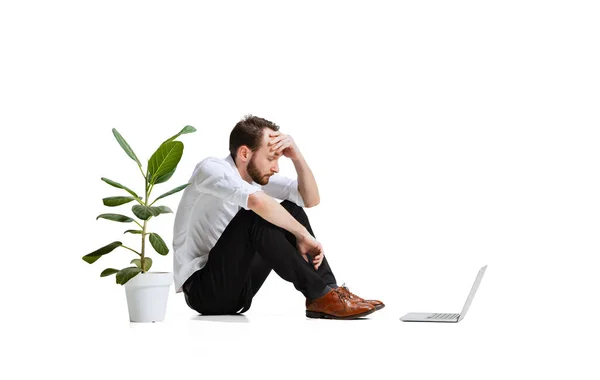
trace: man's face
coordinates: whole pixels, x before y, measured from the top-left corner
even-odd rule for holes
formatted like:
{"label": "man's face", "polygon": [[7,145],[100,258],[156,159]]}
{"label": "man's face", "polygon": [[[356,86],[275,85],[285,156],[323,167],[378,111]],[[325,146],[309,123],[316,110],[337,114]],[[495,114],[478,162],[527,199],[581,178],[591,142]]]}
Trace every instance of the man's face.
{"label": "man's face", "polygon": [[279,172],[278,160],[281,155],[270,152],[270,147],[267,145],[272,138],[269,135],[272,130],[267,128],[263,130],[262,142],[260,148],[255,152],[253,154],[249,162],[248,161],[247,171],[253,181],[262,186],[268,184],[270,176]]}

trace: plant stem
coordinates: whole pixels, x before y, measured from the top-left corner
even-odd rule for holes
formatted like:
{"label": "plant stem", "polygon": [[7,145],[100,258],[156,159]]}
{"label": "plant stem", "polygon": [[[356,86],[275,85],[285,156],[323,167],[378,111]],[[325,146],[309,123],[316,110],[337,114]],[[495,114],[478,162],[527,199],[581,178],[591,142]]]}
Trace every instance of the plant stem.
{"label": "plant stem", "polygon": [[137,254],[141,256],[141,254],[135,250],[131,248],[124,245],[121,245],[121,247],[125,248],[132,251]]}
{"label": "plant stem", "polygon": [[148,192],[148,197],[153,188],[154,184],[151,184]]}
{"label": "plant stem", "polygon": [[[149,220],[145,219],[143,223],[142,231],[141,258],[141,264],[140,266],[142,270],[142,273],[145,273],[144,258],[145,260],[145,241],[147,222]],[[148,175],[144,175],[145,181],[145,192],[144,205],[148,207],[149,192],[147,176]],[[143,171],[142,174],[144,174]]]}
{"label": "plant stem", "polygon": [[147,219],[144,223],[142,233],[142,244],[141,263],[142,273],[146,272],[145,271],[144,268],[145,248],[145,239],[146,233]]}
{"label": "plant stem", "polygon": [[135,220],[134,221],[140,228],[144,228],[143,227],[140,223]]}

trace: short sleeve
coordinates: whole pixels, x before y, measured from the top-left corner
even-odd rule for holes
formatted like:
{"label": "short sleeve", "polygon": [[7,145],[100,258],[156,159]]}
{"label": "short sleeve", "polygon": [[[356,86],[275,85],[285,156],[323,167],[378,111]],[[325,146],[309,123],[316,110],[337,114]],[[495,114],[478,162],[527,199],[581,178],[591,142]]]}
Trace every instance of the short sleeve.
{"label": "short sleeve", "polygon": [[263,185],[262,190],[271,197],[283,200],[289,200],[301,207],[305,206],[304,202],[298,189],[298,183],[296,179],[292,179],[278,174],[275,174],[270,177],[268,185]]}
{"label": "short sleeve", "polygon": [[230,168],[227,164],[216,160],[207,159],[197,165],[194,172],[193,179],[193,183],[198,191],[215,196],[225,201],[231,202],[249,211],[248,204],[248,199],[249,195],[261,190],[260,188],[252,185],[245,181]]}

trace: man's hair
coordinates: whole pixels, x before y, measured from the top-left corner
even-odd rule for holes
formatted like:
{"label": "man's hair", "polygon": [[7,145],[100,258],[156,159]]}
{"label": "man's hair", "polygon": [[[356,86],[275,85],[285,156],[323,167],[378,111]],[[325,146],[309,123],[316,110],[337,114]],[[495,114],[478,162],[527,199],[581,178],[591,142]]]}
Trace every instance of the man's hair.
{"label": "man's hair", "polygon": [[245,145],[253,152],[256,152],[260,146],[263,128],[269,128],[275,131],[278,131],[280,127],[269,120],[251,115],[246,115],[243,119],[236,124],[230,135],[229,147],[230,153],[234,161],[236,160],[236,153],[240,146]]}

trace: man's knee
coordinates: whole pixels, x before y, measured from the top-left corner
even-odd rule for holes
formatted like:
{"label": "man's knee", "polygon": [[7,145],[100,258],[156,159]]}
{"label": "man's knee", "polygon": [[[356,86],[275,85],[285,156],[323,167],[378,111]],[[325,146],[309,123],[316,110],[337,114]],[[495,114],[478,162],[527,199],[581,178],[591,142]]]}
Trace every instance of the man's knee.
{"label": "man's knee", "polygon": [[287,200],[283,200],[280,204],[287,209],[288,208],[302,208],[295,203],[291,201],[286,199]]}
{"label": "man's knee", "polygon": [[308,217],[304,210],[304,208],[289,200],[284,200],[281,204],[290,214],[303,225],[308,221]]}

